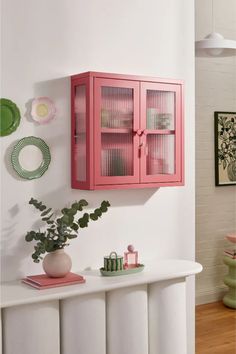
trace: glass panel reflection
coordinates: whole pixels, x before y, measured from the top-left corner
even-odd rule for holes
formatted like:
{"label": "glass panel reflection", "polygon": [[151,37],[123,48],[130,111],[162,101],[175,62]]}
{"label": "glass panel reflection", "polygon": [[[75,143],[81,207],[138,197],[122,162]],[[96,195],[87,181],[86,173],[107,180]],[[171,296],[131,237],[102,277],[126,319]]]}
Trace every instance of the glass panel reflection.
{"label": "glass panel reflection", "polygon": [[133,89],[129,88],[111,87],[102,87],[101,108],[101,128],[132,128],[133,124]]}
{"label": "glass panel reflection", "polygon": [[76,124],[75,131],[75,143],[76,141],[75,150],[76,175],[77,181],[86,181],[86,89],[85,85],[80,85],[76,87],[75,100],[75,114],[76,118],[75,123]]}
{"label": "glass panel reflection", "polygon": [[165,135],[149,134],[147,137],[147,148],[148,152],[147,157],[147,175],[168,174],[175,174],[175,135]]}
{"label": "glass panel reflection", "polygon": [[147,90],[147,102],[146,123],[147,129],[160,129],[175,130],[175,93],[173,92],[165,91]]}
{"label": "glass panel reflection", "polygon": [[133,175],[133,138],[132,134],[128,134],[124,133],[120,134],[108,133],[102,133],[101,146],[102,146],[101,153],[101,176],[129,176]]}

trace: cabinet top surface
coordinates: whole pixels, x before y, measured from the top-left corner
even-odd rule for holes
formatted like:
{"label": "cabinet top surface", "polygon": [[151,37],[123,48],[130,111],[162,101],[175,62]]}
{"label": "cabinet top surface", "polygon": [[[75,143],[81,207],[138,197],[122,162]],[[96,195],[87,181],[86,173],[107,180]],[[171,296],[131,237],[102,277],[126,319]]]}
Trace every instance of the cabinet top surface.
{"label": "cabinet top surface", "polygon": [[72,81],[82,78],[108,78],[125,80],[138,81],[156,82],[163,83],[179,84],[182,85],[184,84],[184,80],[168,78],[162,78],[145,76],[135,75],[124,74],[112,73],[99,72],[87,71],[89,72],[85,72],[74,75],[71,76]]}
{"label": "cabinet top surface", "polygon": [[1,307],[4,308],[19,305],[23,305],[46,301],[63,299],[75,296],[84,295],[104,291],[108,291],[126,287],[157,282],[179,278],[183,278],[201,272],[202,266],[198,263],[192,261],[182,260],[165,260],[161,261],[157,261],[153,267],[145,267],[143,272],[131,275],[126,275],[111,277],[101,277],[99,270],[84,271],[79,273],[86,278],[86,283],[83,284],[71,285],[43,290],[38,290],[31,287],[18,281],[8,282],[1,284]]}

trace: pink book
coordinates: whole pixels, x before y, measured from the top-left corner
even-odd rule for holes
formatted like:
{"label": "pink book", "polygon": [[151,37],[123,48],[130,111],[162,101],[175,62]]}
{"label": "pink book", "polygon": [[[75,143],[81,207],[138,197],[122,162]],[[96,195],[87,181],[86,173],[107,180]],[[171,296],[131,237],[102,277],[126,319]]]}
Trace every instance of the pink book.
{"label": "pink book", "polygon": [[36,275],[30,276],[25,277],[27,278],[22,279],[22,282],[32,286],[38,289],[46,289],[50,288],[55,287],[70,285],[74,284],[85,283],[85,280],[83,276],[75,274],[70,272],[69,274],[64,277],[60,278],[53,278],[49,277],[45,274]]}

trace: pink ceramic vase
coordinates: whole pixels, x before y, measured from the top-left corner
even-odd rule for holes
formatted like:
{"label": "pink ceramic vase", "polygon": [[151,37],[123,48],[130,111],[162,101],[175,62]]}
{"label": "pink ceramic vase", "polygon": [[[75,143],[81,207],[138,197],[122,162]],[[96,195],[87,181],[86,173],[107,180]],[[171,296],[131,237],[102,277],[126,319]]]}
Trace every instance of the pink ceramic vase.
{"label": "pink ceramic vase", "polygon": [[65,253],[64,249],[60,249],[49,253],[44,257],[43,262],[43,268],[46,274],[50,277],[56,278],[65,276],[70,272],[72,265],[71,259],[69,255]]}

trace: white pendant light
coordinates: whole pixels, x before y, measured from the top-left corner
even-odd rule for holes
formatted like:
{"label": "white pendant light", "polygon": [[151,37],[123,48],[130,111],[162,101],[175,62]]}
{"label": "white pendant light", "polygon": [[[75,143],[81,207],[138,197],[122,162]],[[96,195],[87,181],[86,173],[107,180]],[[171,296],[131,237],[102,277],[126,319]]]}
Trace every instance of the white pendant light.
{"label": "white pendant light", "polygon": [[213,4],[213,0],[212,1],[212,31],[213,32],[208,35],[202,40],[196,41],[195,44],[196,56],[207,56],[220,57],[231,56],[236,55],[236,41],[234,40],[226,39],[220,34],[216,32],[214,32],[214,17]]}

